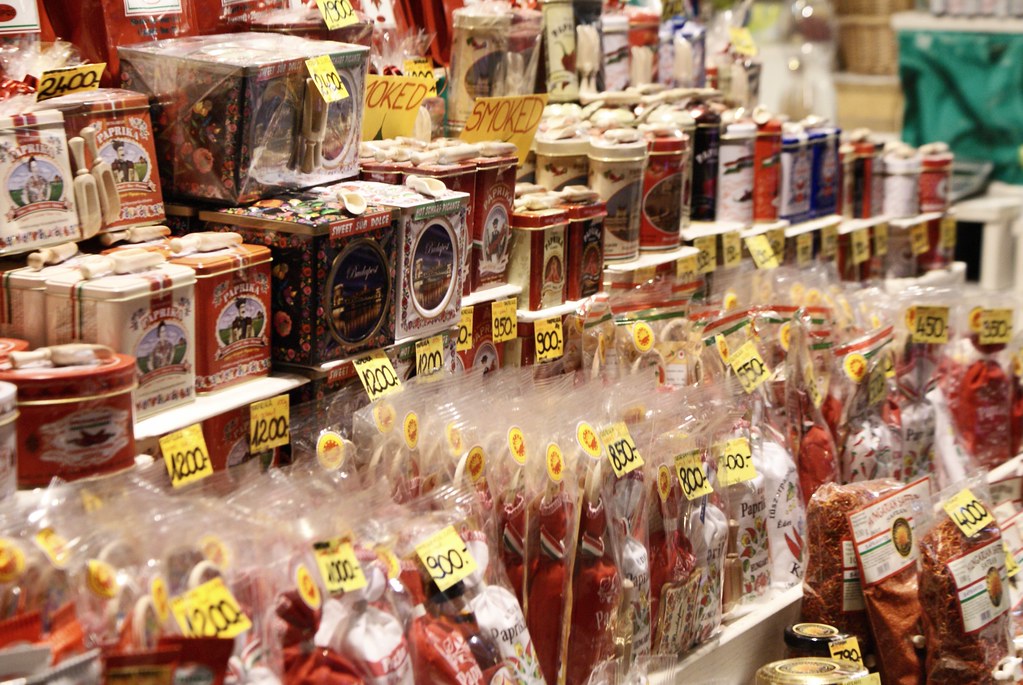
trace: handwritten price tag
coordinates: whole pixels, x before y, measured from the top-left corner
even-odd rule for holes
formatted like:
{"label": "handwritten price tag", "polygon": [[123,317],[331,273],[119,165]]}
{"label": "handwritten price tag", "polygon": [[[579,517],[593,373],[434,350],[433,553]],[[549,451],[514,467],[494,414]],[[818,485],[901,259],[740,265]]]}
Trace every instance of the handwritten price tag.
{"label": "handwritten price tag", "polygon": [[694,450],[675,457],[674,465],[676,474],[685,496],[690,501],[713,493],[713,489],[706,474],[703,462],[701,450]]}
{"label": "handwritten price tag", "polygon": [[945,306],[916,306],[908,309],[906,314],[907,326],[911,333],[913,343],[943,344],[948,342],[948,324],[949,308]]}
{"label": "handwritten price tag", "polygon": [[875,365],[871,371],[868,382],[868,405],[873,406],[879,404],[886,398],[888,393],[887,380],[885,373],[885,364],[882,362]]}
{"label": "handwritten price tag", "polygon": [[448,526],[416,546],[415,551],[436,585],[443,592],[470,575],[477,570],[477,565],[466,545],[453,526]]}
{"label": "handwritten price tag", "polygon": [[715,456],[717,464],[719,482],[726,487],[754,479],[758,475],[752,460],[750,445],[748,439],[744,438],[736,438],[715,446]]}
{"label": "handwritten price tag", "polygon": [[757,55],[757,47],[749,29],[744,27],[729,27],[729,37],[732,48],[736,53],[752,57]]}
{"label": "handwritten price tag", "polygon": [[339,101],[350,96],[329,55],[322,55],[317,57],[308,59],[305,62],[311,78],[326,103],[330,103]]}
{"label": "handwritten price tag", "polygon": [[349,0],[318,0],[318,6],[328,29],[333,30],[357,23],[358,18]]}
{"label": "handwritten price tag", "polygon": [[819,408],[822,406],[824,398],[821,389],[818,377],[812,362],[808,361],[803,370],[803,374],[805,379],[808,394],[815,407]]}
{"label": "handwritten price tag", "polygon": [[517,298],[511,298],[494,302],[491,309],[492,313],[492,336],[494,344],[514,340],[517,335]]}
{"label": "handwritten price tag", "polygon": [[1003,538],[1003,547],[1005,554],[1007,576],[1011,578],[1018,574],[1020,570],[1020,567],[1016,560],[1015,556]]}
{"label": "handwritten price tag", "polygon": [[1013,311],[1009,309],[983,309],[980,315],[979,343],[983,345],[998,344],[1008,344],[1012,337]]}
{"label": "handwritten price tag", "polygon": [[45,71],[40,78],[35,100],[39,102],[73,93],[98,89],[101,77],[106,67],[106,63],[96,63]]}
{"label": "handwritten price tag", "polygon": [[171,600],[171,612],[184,636],[190,638],[210,637],[231,639],[249,630],[252,626],[250,619],[241,609],[236,600],[221,578],[218,577]]}
{"label": "handwritten price tag", "polygon": [[723,262],[725,266],[730,268],[736,266],[741,263],[742,259],[741,238],[739,231],[726,232],[721,236],[723,251]]}
{"label": "handwritten price tag", "polygon": [[744,389],[748,393],[752,393],[763,383],[770,378],[771,372],[763,360],[752,341],[748,341],[733,352],[729,354],[727,361],[737,376]]}
{"label": "handwritten price tag", "polygon": [[939,232],[940,240],[940,246],[943,250],[954,251],[956,247],[957,239],[957,223],[955,217],[947,214],[941,219]]}
{"label": "handwritten price tag", "polygon": [[564,345],[562,320],[560,316],[556,316],[536,321],[534,325],[534,338],[537,361],[544,362],[560,359],[563,355],[563,349]]}
{"label": "handwritten price tag", "polygon": [[975,496],[968,488],[962,490],[946,502],[943,507],[948,515],[965,536],[970,537],[975,535],[986,527],[994,524],[994,519],[983,504]]}
{"label": "handwritten price tag", "polygon": [[920,255],[929,251],[930,247],[927,224],[923,223],[912,226],[910,230],[911,246],[913,255]]}
{"label": "handwritten price tag", "polygon": [[694,274],[699,273],[698,268],[698,259],[697,255],[689,255],[676,260],[676,277],[680,278],[687,274]]}
{"label": "handwritten price tag", "polygon": [[870,257],[870,250],[869,229],[864,228],[855,231],[851,234],[852,260],[853,264],[858,265],[868,261]]}
{"label": "handwritten price tag", "polygon": [[693,242],[694,246],[701,251],[697,256],[697,271],[701,274],[710,273],[715,270],[717,261],[717,242],[715,236],[706,236],[697,238]]}
{"label": "handwritten price tag", "polygon": [[838,239],[838,228],[834,225],[824,227],[821,231],[821,256],[826,259],[832,259],[837,255]]}
{"label": "handwritten price tag", "polygon": [[620,478],[634,470],[643,466],[644,462],[628,429],[624,422],[617,422],[600,430],[600,437],[608,456],[609,461],[617,477]]}
{"label": "handwritten price tag", "polygon": [[423,340],[417,341],[415,347],[417,376],[423,377],[431,375],[440,371],[443,369],[443,340],[441,336],[434,336]]}
{"label": "handwritten price tag", "polygon": [[423,80],[428,86],[427,97],[437,97],[438,93],[436,85],[436,78],[431,59],[424,57],[409,59],[404,60],[403,67],[403,75]]}
{"label": "handwritten price tag", "polygon": [[458,329],[458,337],[456,343],[456,351],[461,352],[471,350],[473,346],[473,324],[474,308],[470,306],[462,308]]}
{"label": "handwritten price tag", "polygon": [[502,97],[477,97],[459,139],[472,143],[496,140],[513,143],[517,146],[520,164],[524,161],[529,151],[547,101],[547,94],[535,94],[531,95]]}
{"label": "handwritten price tag", "polygon": [[367,581],[350,542],[335,539],[326,541],[313,543],[314,554],[320,574],[328,593],[335,595],[358,590],[367,586]]}
{"label": "handwritten price tag", "polygon": [[874,251],[877,256],[884,256],[888,254],[889,231],[889,225],[886,223],[877,224],[873,229],[874,245]]}
{"label": "handwritten price tag", "polygon": [[356,372],[365,389],[371,401],[373,401],[394,393],[401,389],[401,383],[390,360],[382,350],[379,350],[353,361]]}
{"label": "handwritten price tag", "polygon": [[746,239],[746,245],[758,269],[773,269],[779,266],[777,257],[766,235],[762,235],[753,236]]}
{"label": "handwritten price tag", "polygon": [[773,252],[777,256],[779,260],[783,259],[785,252],[785,243],[786,239],[784,227],[767,231],[766,236]]}
{"label": "handwritten price tag", "polygon": [[811,233],[804,233],[797,236],[796,241],[796,248],[797,266],[806,266],[812,261],[813,251],[813,237]]}
{"label": "handwritten price tag", "polygon": [[290,409],[289,396],[285,394],[254,403],[250,407],[250,454],[256,454],[280,446],[287,445],[290,441]]}
{"label": "handwritten price tag", "polygon": [[852,636],[836,642],[829,643],[829,648],[832,659],[847,661],[862,665],[862,654],[856,637]]}
{"label": "handwritten price tag", "polygon": [[160,438],[159,444],[171,481],[172,487],[177,488],[203,479],[213,474],[213,467],[200,425],[195,424]]}

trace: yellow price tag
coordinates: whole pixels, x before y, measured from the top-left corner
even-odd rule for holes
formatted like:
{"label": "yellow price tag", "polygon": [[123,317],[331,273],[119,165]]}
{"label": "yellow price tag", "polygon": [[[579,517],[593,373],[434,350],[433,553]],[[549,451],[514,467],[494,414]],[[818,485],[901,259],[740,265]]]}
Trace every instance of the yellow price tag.
{"label": "yellow price tag", "polygon": [[250,454],[257,454],[290,443],[290,407],[289,396],[285,394],[257,402],[250,405]]}
{"label": "yellow price tag", "polygon": [[1006,344],[1011,341],[1013,330],[1013,309],[983,309],[980,315],[979,343],[983,345],[1000,344]]}
{"label": "yellow price tag", "polygon": [[350,96],[329,55],[322,55],[317,57],[308,59],[305,62],[310,76],[325,102],[330,103],[337,102]]}
{"label": "yellow price tag", "polygon": [[779,266],[778,258],[771,245],[766,235],[759,235],[746,238],[746,245],[758,269],[773,269]]}
{"label": "yellow price tag", "polygon": [[855,230],[851,235],[852,257],[852,261],[854,265],[859,265],[869,260],[870,256],[870,251],[869,228]]}
{"label": "yellow price tag", "polygon": [[835,225],[829,225],[821,229],[821,248],[820,252],[822,257],[826,259],[833,259],[837,255],[838,239],[838,227]]}
{"label": "yellow price tag", "polygon": [[694,246],[701,251],[697,256],[697,269],[700,274],[710,273],[715,270],[717,262],[717,241],[716,236],[706,236],[697,238],[693,242]]}
{"label": "yellow price tag", "polygon": [[318,0],[317,4],[323,17],[328,29],[333,30],[357,23],[358,18],[349,0]]}
{"label": "yellow price tag", "polygon": [[718,472],[718,478],[721,485],[726,487],[754,479],[757,475],[753,461],[749,442],[746,437],[729,440],[725,443],[716,445],[714,449]]}
{"label": "yellow price tag", "polygon": [[702,450],[694,450],[675,456],[674,466],[677,477],[686,498],[690,501],[713,493],[713,489],[704,469]]}
{"label": "yellow price tag", "polygon": [[926,253],[930,248],[928,228],[926,223],[921,223],[911,227],[910,232],[912,254],[919,255]]}
{"label": "yellow price tag", "polygon": [[453,526],[447,526],[415,547],[416,553],[439,590],[443,592],[470,575],[477,570],[477,565],[466,545]]}
{"label": "yellow price tag", "polygon": [[[67,541],[64,537],[59,534],[51,527],[46,527],[38,532],[34,537],[34,541],[37,546],[45,555],[54,567],[62,570],[70,560],[70,552]],[[15,554],[10,556],[18,556]]]}
{"label": "yellow price tag", "polygon": [[940,246],[943,250],[954,251],[957,243],[957,222],[954,216],[946,214],[940,221]]}
{"label": "yellow price tag", "polygon": [[401,390],[401,383],[395,370],[390,360],[382,350],[377,350],[366,356],[356,359],[353,363],[356,373],[363,385],[372,402]]}
{"label": "yellow price tag", "polygon": [[784,259],[786,237],[784,228],[778,228],[767,231],[766,234],[768,241],[775,256],[781,261]]}
{"label": "yellow price tag", "polygon": [[456,351],[461,352],[471,350],[473,346],[473,325],[474,310],[473,306],[462,307],[458,329],[458,337],[456,343]]}
{"label": "yellow price tag", "polygon": [[231,639],[249,630],[252,626],[250,619],[241,609],[228,587],[224,585],[222,578],[218,577],[172,599],[170,609],[183,635],[187,638],[201,638],[206,637]]}
{"label": "yellow price tag", "polygon": [[733,267],[741,263],[742,259],[741,238],[739,231],[733,231],[722,234],[723,262],[726,267]]}
{"label": "yellow price tag", "polygon": [[106,67],[106,62],[94,64],[88,64],[44,71],[37,86],[36,101],[39,102],[73,93],[98,89],[100,85],[100,80]]}
{"label": "yellow price tag", "polygon": [[84,510],[89,513],[97,511],[103,508],[104,504],[101,498],[100,498],[89,490],[83,488],[80,492],[80,497]]}
{"label": "yellow price tag", "polygon": [[832,659],[847,661],[863,665],[862,655],[857,639],[854,635],[839,641],[830,643],[829,648]]}
{"label": "yellow price tag", "polygon": [[813,253],[813,238],[812,233],[804,233],[797,236],[796,241],[796,250],[797,266],[806,266],[812,261]]}
{"label": "yellow price tag", "polygon": [[872,406],[881,403],[887,397],[888,391],[885,365],[882,361],[875,365],[871,371],[868,382],[868,404]]}
{"label": "yellow price tag", "polygon": [[945,306],[915,306],[909,308],[906,313],[906,322],[914,343],[944,344],[948,342],[948,324],[949,308]]}
{"label": "yellow price tag", "polygon": [[888,254],[889,230],[889,225],[886,223],[877,224],[873,229],[874,245],[874,251],[876,255],[880,257]]}
{"label": "yellow price tag", "polygon": [[620,478],[634,470],[643,466],[644,462],[628,429],[624,422],[617,422],[600,430],[600,436],[610,463],[617,477]]}
{"label": "yellow price tag", "polygon": [[213,474],[213,468],[200,424],[194,424],[185,428],[160,438],[159,443],[172,486],[176,488],[201,480]]}
{"label": "yellow price tag", "polygon": [[744,27],[729,27],[729,38],[733,51],[739,54],[752,57],[757,55],[757,47],[749,29]]}
{"label": "yellow price tag", "polygon": [[995,521],[984,505],[973,494],[969,489],[965,488],[947,501],[943,506],[944,510],[965,536],[972,537],[989,525],[994,525]]}
{"label": "yellow price tag", "polygon": [[442,370],[444,365],[443,342],[443,337],[438,335],[422,340],[416,342],[415,349],[417,376],[424,377],[434,374]]}
{"label": "yellow price tag", "polygon": [[367,587],[367,581],[350,542],[339,539],[325,541],[313,543],[314,555],[321,578],[328,593],[334,595],[355,591]]}
{"label": "yellow price tag", "polygon": [[815,371],[812,361],[808,361],[803,370],[803,374],[805,379],[808,393],[815,407],[819,408],[822,406],[824,399],[821,389],[818,377]]}
{"label": "yellow price tag", "polygon": [[697,255],[689,255],[687,256],[676,260],[676,278],[680,278],[686,274],[695,274],[699,273],[699,261]]}
{"label": "yellow price tag", "polygon": [[1003,547],[1005,554],[1007,576],[1011,578],[1018,574],[1021,569],[1008,545],[1003,538]]}
{"label": "yellow price tag", "polygon": [[555,361],[563,356],[564,340],[562,319],[560,315],[544,319],[537,320],[534,325],[534,338],[536,358],[540,362]]}
{"label": "yellow price tag", "polygon": [[491,309],[492,313],[492,339],[495,344],[512,340],[517,337],[517,298],[511,298],[494,302]]}
{"label": "yellow price tag", "polygon": [[436,85],[436,78],[433,66],[432,60],[425,57],[404,60],[403,67],[403,75],[421,79],[428,84],[428,90],[427,97],[437,97],[438,93]]}
{"label": "yellow price tag", "polygon": [[752,341],[748,341],[734,351],[730,353],[727,360],[747,393],[752,393],[763,383],[770,378],[771,373]]}

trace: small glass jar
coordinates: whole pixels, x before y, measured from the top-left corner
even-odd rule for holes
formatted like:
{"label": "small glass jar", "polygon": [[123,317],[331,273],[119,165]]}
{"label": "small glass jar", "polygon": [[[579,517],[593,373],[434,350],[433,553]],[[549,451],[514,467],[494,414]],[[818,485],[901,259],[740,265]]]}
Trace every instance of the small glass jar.
{"label": "small glass jar", "polygon": [[787,657],[792,658],[802,658],[815,657],[830,658],[830,645],[844,639],[848,636],[833,626],[820,623],[796,623],[785,628],[784,635],[784,640],[787,647]]}
{"label": "small glass jar", "polygon": [[856,663],[815,657],[813,658],[797,658],[773,662],[760,668],[755,675],[755,685],[847,685],[865,681],[869,675],[866,669]]}

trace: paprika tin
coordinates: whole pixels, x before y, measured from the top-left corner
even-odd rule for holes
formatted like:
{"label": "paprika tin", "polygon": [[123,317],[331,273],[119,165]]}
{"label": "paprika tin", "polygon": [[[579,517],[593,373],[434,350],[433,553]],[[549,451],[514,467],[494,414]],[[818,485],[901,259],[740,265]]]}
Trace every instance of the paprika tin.
{"label": "paprika tin", "polygon": [[[135,413],[138,418],[144,418],[161,410],[193,401],[195,391],[195,307],[194,296],[195,272],[189,267],[164,263],[140,271],[118,266],[101,268],[90,263],[52,277],[46,284],[47,343],[51,345],[80,341],[104,345],[135,358],[138,372],[138,388],[135,393]],[[158,253],[140,253],[161,259]]]}
{"label": "paprika tin", "polygon": [[271,253],[266,246],[241,244],[230,248],[172,258],[171,263],[189,267],[195,271],[196,325],[196,393],[203,394],[252,378],[268,375],[270,369]]}
{"label": "paprika tin", "polygon": [[720,116],[712,110],[709,103],[698,101],[688,110],[696,124],[693,146],[692,201],[692,219],[696,221],[714,221],[716,217],[717,188],[721,127]]}
{"label": "paprika tin", "polygon": [[576,24],[572,0],[542,0],[540,4],[543,14],[544,34],[543,38],[546,81],[546,91],[551,102],[570,102],[576,100],[579,95],[576,67]]}
{"label": "paprika tin", "polygon": [[77,268],[84,260],[85,256],[77,255],[63,262],[38,269],[23,265],[25,260],[17,260],[0,267],[0,334],[22,338],[28,341],[31,348],[47,345],[46,318],[47,299],[45,295],[47,281],[60,274],[71,271],[77,272]]}
{"label": "paprika tin", "polygon": [[472,249],[470,279],[470,292],[507,282],[510,253],[510,217],[514,203],[516,155],[478,159],[474,193],[475,201],[472,205],[472,224],[471,229]]}
{"label": "paprika tin", "polygon": [[0,195],[0,253],[19,252],[38,247],[79,239],[80,233],[74,195],[67,140],[64,130],[62,113],[55,110],[44,110],[34,113],[0,118]]}
{"label": "paprika tin", "polygon": [[725,125],[721,134],[717,184],[716,220],[738,222],[745,226],[752,225],[754,216],[754,167],[757,126],[753,122],[737,121]]}
{"label": "paprika tin", "polygon": [[565,296],[567,300],[578,300],[592,296],[601,291],[604,259],[604,225],[607,213],[606,204],[601,201],[584,202],[570,201],[560,206],[567,211],[569,221],[566,239],[565,256],[567,268],[566,277]]}
{"label": "paprika tin", "polygon": [[405,174],[411,167],[411,162],[379,161],[372,159],[360,159],[360,180],[392,184],[401,184]]}
{"label": "paprika tin", "polygon": [[512,218],[511,262],[509,272],[510,282],[523,288],[519,306],[530,310],[537,310],[559,305],[565,301],[566,276],[566,235],[569,222],[569,214],[567,209],[551,209],[513,212]]}
{"label": "paprika tin", "polygon": [[625,90],[629,85],[630,76],[629,69],[630,56],[629,33],[629,20],[624,14],[612,13],[605,13],[601,16],[602,58],[602,70],[604,85],[603,91],[617,92]]}
{"label": "paprika tin", "polygon": [[459,370],[477,368],[482,368],[484,374],[501,368],[504,352],[505,342],[497,343],[493,341],[492,301],[473,303],[472,340],[472,347],[456,353],[456,366]]}
{"label": "paprika tin", "polygon": [[809,130],[812,159],[811,192],[811,213],[815,218],[836,213],[838,206],[840,175],[838,150],[840,131],[833,127],[816,127]]}
{"label": "paprika tin", "polygon": [[689,165],[689,141],[670,124],[665,128],[659,128],[647,132],[648,163],[644,173],[642,207],[640,230],[640,250],[665,250],[677,248],[681,239],[679,233],[683,222],[682,209],[687,202],[685,198]]}
{"label": "paprika tin", "polygon": [[920,148],[922,167],[920,177],[920,211],[924,213],[933,212],[943,212],[948,209],[950,202],[949,192],[951,183],[953,156],[945,143],[931,143]]}
{"label": "paprika tin", "polygon": [[782,145],[782,166],[779,217],[794,223],[804,220],[809,217],[812,170],[812,161],[807,134],[800,129],[793,129],[783,132]]}
{"label": "paprika tin", "polygon": [[219,471],[242,464],[250,458],[249,432],[250,428],[250,407],[246,405],[222,413],[202,421],[202,430],[208,453],[214,470]]}
{"label": "paprika tin", "polygon": [[591,149],[589,155],[589,187],[598,193],[607,204],[607,216],[605,227],[604,260],[628,260],[638,257],[640,242],[640,222],[643,174],[647,159],[647,145],[636,132],[613,128],[602,136],[591,137]]}
{"label": "paprika tin", "polygon": [[889,218],[902,218],[915,216],[920,213],[920,191],[921,159],[915,150],[906,146],[900,146],[887,153],[884,157],[884,197],[883,214]]}
{"label": "paprika tin", "polygon": [[884,184],[882,151],[884,145],[866,140],[854,141],[853,182],[853,218],[870,218],[881,215],[884,203],[883,192]]}
{"label": "paprika tin", "polygon": [[136,455],[134,435],[132,391],[135,387],[136,360],[128,355],[113,354],[94,365],[0,370],[0,380],[17,386],[19,417],[17,424],[18,486],[22,488],[44,487],[55,477],[71,480],[113,472],[132,466]]}
{"label": "paprika tin", "polygon": [[572,138],[550,139],[540,134],[535,138],[536,160],[536,183],[552,191],[559,191],[568,186],[586,185],[588,178],[588,156],[590,148],[589,140],[585,138]]}
{"label": "paprika tin", "polygon": [[45,101],[45,107],[62,110],[64,118],[64,127],[68,137],[80,136],[83,128],[90,126],[95,130],[99,160],[94,159],[87,153],[86,162],[90,168],[98,161],[106,162],[112,169],[120,202],[120,214],[116,220],[103,226],[106,230],[162,222],[165,217],[151,120],[149,100],[144,94],[118,89],[101,89],[70,94]]}
{"label": "paprika tin", "polygon": [[272,361],[315,366],[366,350],[386,346],[394,341],[395,266],[399,256],[391,209],[370,205],[362,215],[353,218],[331,194],[298,193],[256,203],[250,206],[200,213],[210,230],[239,232],[245,243],[269,247],[273,261],[271,271]]}
{"label": "paprika tin", "polygon": [[855,182],[856,170],[856,149],[853,144],[848,142],[840,145],[839,152],[840,168],[841,172],[840,176],[839,213],[845,218],[854,218],[856,203],[856,186]]}
{"label": "paprika tin", "polygon": [[753,221],[771,223],[777,221],[779,214],[779,196],[781,173],[782,125],[779,120],[768,117],[758,118],[754,158],[754,184]]}
{"label": "paprika tin", "polygon": [[0,382],[0,501],[14,492],[17,488],[17,435],[15,422],[19,415],[16,398],[17,394],[17,387],[9,382]]}

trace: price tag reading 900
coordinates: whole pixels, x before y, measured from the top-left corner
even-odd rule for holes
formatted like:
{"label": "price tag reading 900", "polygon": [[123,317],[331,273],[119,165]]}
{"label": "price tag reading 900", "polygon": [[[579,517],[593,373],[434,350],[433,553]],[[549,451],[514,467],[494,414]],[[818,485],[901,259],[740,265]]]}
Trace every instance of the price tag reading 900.
{"label": "price tag reading 900", "polygon": [[563,336],[563,322],[559,315],[545,319],[537,320],[534,325],[534,338],[536,357],[538,361],[543,362],[557,360],[563,356],[564,341]]}
{"label": "price tag reading 900", "polygon": [[188,638],[216,638],[231,639],[249,630],[252,626],[250,619],[241,609],[230,591],[224,584],[222,579],[218,577],[171,600],[171,611],[183,635]]}
{"label": "price tag reading 900", "polygon": [[644,462],[630,433],[624,422],[617,422],[600,430],[600,437],[615,475],[620,478],[634,470],[643,466]]}
{"label": "price tag reading 900", "polygon": [[416,546],[416,553],[438,588],[443,592],[470,575],[477,570],[477,565],[466,545],[453,526],[448,526]]}
{"label": "price tag reading 900", "polygon": [[969,489],[965,488],[947,501],[943,506],[944,510],[965,536],[972,537],[989,525],[994,525],[994,519],[983,504],[973,494]]}
{"label": "price tag reading 900", "polygon": [[383,351],[379,350],[355,360],[353,364],[357,374],[372,402],[400,390],[401,384],[396,372],[389,359]]}

